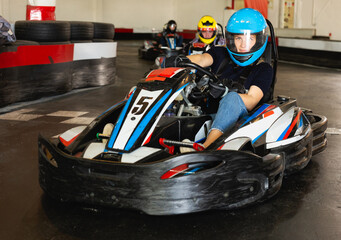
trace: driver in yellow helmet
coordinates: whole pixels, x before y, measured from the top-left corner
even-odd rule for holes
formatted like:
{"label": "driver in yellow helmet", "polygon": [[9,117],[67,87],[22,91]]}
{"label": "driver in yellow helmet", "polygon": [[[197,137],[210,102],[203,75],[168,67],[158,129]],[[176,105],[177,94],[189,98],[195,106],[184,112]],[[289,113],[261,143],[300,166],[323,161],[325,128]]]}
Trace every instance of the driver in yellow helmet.
{"label": "driver in yellow helmet", "polygon": [[225,45],[225,41],[224,37],[220,34],[218,34],[217,23],[215,19],[213,17],[206,15],[201,18],[198,23],[197,32],[198,37],[192,40],[187,46],[185,50],[187,55],[200,54],[207,52],[213,45]]}

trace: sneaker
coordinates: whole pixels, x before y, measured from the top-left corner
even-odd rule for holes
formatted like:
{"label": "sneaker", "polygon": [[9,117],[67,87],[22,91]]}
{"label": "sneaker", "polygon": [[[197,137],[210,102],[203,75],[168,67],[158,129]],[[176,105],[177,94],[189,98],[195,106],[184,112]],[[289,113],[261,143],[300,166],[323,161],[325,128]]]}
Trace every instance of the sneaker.
{"label": "sneaker", "polygon": [[[192,147],[180,147],[180,153],[195,152],[196,150]],[[181,142],[186,143],[194,143],[188,139],[185,139]]]}

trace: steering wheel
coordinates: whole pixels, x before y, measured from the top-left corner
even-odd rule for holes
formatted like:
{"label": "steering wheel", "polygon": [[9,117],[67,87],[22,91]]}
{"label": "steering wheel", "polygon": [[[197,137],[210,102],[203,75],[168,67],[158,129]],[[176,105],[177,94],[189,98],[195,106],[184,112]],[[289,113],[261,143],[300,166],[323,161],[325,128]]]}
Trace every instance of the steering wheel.
{"label": "steering wheel", "polygon": [[[219,83],[221,82],[213,73],[197,64],[192,62],[179,62],[177,66],[180,67],[188,67],[196,70],[201,74],[206,76],[205,80],[199,85],[204,84],[201,86],[208,86],[210,81],[213,83]],[[202,88],[198,85],[197,88],[193,89],[190,94],[191,98],[197,100],[201,100],[209,96],[209,87],[206,87]],[[199,84],[204,78],[202,76],[197,79],[196,78],[196,83]]]}
{"label": "steering wheel", "polygon": [[[223,84],[221,80],[216,77],[213,73],[202,67],[197,64],[190,62],[179,62],[178,66],[183,67],[189,67],[193,68],[206,75],[209,77],[209,82],[210,80],[212,84],[208,84],[210,85],[209,90],[209,94],[214,98],[219,98],[227,93],[225,92],[227,91],[233,91],[241,93],[245,93],[245,88],[241,84],[241,86],[234,84],[234,88],[227,87]],[[200,94],[199,92],[199,95],[194,97],[198,99],[206,96],[204,95],[206,94]],[[194,92],[192,95],[196,95]]]}
{"label": "steering wheel", "polygon": [[189,67],[193,68],[202,73],[207,75],[214,83],[219,83],[220,81],[213,73],[209,71],[195,63],[191,62],[180,62],[178,66],[181,67]]}
{"label": "steering wheel", "polygon": [[[191,63],[184,62],[180,62],[179,66],[190,67],[195,69],[207,75],[211,79],[213,83],[221,83],[222,81],[216,77],[213,73],[200,66],[197,64],[190,62]],[[228,86],[229,90],[230,91],[231,91],[239,93],[244,93],[246,92],[245,87],[241,84],[237,82],[231,82],[228,84],[224,83]]]}

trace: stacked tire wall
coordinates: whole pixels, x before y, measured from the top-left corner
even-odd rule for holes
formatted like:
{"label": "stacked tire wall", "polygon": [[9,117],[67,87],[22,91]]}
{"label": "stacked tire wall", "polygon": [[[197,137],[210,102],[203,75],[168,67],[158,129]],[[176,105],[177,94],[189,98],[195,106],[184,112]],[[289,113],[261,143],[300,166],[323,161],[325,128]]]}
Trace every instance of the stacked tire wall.
{"label": "stacked tire wall", "polygon": [[114,25],[109,23],[83,22],[77,21],[17,21],[15,24],[15,32],[17,39],[16,43],[8,45],[0,46],[0,108],[18,102],[34,100],[44,97],[62,94],[77,89],[82,88],[102,86],[114,83],[116,78],[116,44],[114,41]]}

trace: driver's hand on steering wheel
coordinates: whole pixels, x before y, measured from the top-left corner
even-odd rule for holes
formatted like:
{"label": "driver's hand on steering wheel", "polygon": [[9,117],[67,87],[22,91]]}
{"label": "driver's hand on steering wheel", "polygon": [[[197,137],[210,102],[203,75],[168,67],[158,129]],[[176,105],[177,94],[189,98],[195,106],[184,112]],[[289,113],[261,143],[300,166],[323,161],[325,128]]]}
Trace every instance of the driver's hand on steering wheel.
{"label": "driver's hand on steering wheel", "polygon": [[181,54],[182,55],[168,57],[164,60],[161,66],[162,68],[173,67],[181,67],[183,63],[187,63],[192,62],[186,56]]}

